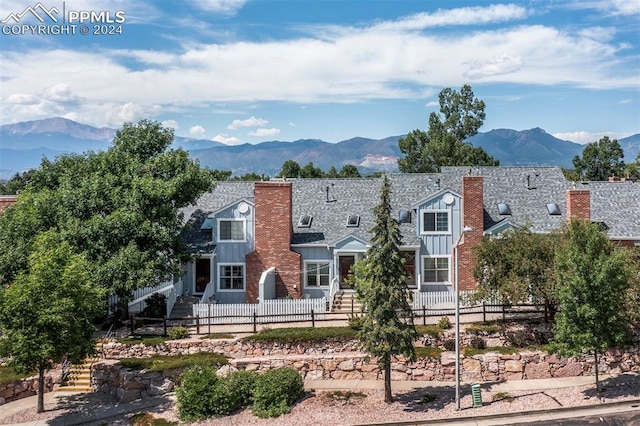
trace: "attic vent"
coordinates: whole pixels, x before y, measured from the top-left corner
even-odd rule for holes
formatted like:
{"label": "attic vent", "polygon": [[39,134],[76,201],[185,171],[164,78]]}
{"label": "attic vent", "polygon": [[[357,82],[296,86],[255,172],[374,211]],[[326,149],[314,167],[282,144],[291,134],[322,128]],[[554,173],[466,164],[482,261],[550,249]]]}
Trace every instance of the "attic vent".
{"label": "attic vent", "polygon": [[201,231],[206,230],[212,230],[213,228],[213,223],[214,223],[212,218],[206,218],[202,224],[200,228]]}
{"label": "attic vent", "polygon": [[547,208],[549,215],[561,215],[561,212],[557,204],[555,203],[548,203],[547,206]]}
{"label": "attic vent", "polygon": [[410,211],[406,210],[400,210],[399,212],[398,219],[399,223],[411,223],[411,215]]}
{"label": "attic vent", "polygon": [[505,203],[498,203],[497,206],[499,215],[511,215],[511,212],[509,204]]}
{"label": "attic vent", "polygon": [[297,226],[300,228],[309,228],[311,225],[312,220],[312,216],[310,215],[302,215],[299,219]]}
{"label": "attic vent", "polygon": [[347,221],[347,227],[357,227],[359,226],[360,216],[358,215],[349,215]]}

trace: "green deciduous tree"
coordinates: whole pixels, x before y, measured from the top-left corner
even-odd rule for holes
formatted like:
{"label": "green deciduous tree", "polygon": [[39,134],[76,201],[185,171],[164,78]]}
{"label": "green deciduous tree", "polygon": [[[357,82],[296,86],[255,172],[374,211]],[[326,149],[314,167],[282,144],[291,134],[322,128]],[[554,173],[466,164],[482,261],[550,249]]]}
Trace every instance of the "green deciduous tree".
{"label": "green deciduous tree", "polygon": [[343,166],[339,173],[339,177],[344,178],[359,178],[361,177],[360,173],[355,165],[349,164]]}
{"label": "green deciduous tree", "polygon": [[112,146],[107,151],[59,156],[54,162],[46,160],[34,172],[27,190],[20,196],[15,208],[0,217],[0,285],[8,285],[20,270],[28,271],[27,261],[33,242],[39,233],[54,229],[79,253],[83,253],[92,266],[92,278],[95,283],[126,299],[134,288],[156,284],[174,274],[180,274],[180,259],[187,255],[179,235],[182,225],[179,209],[195,201],[200,194],[212,188],[213,181],[210,173],[201,169],[197,162],[191,161],[184,150],[169,150],[174,133],[158,123],[144,120],[135,125],[129,123],[117,132]]}
{"label": "green deciduous tree", "polygon": [[398,159],[398,165],[401,172],[410,173],[429,173],[438,172],[442,166],[471,166],[475,165],[490,166],[496,166],[500,163],[491,157],[480,147],[473,147],[466,139],[477,134],[485,119],[485,103],[475,97],[470,85],[464,85],[459,92],[449,88],[444,89],[439,93],[440,113],[432,112],[429,117],[429,128],[427,132],[417,129],[409,133],[406,137],[399,140],[399,149],[406,157]]}
{"label": "green deciduous tree", "polygon": [[9,363],[22,372],[37,371],[39,388],[37,408],[38,412],[44,411],[44,373],[68,355],[71,361],[78,362],[94,349],[93,330],[92,322],[103,307],[104,293],[101,287],[92,283],[89,263],[83,255],[75,254],[70,244],[54,231],[47,231],[39,235],[33,243],[33,250],[28,259],[28,271],[20,271],[11,284],[0,292],[0,328],[2,332],[0,339],[0,353],[9,359]]}
{"label": "green deciduous tree", "polygon": [[313,163],[314,162],[310,162],[300,169],[299,176],[301,178],[319,178],[323,177],[323,173],[321,169],[319,167],[315,167]]}
{"label": "green deciduous tree", "polygon": [[525,228],[513,228],[503,233],[497,238],[485,238],[481,244],[474,248],[477,261],[474,267],[474,277],[480,285],[472,296],[474,301],[483,300],[489,300],[496,295],[504,304],[528,303],[531,299],[544,302],[553,311],[554,300],[553,289],[555,282],[555,266],[554,262],[556,242],[560,236],[553,234],[536,234]]}
{"label": "green deciduous tree", "polygon": [[582,156],[575,156],[573,159],[573,164],[576,172],[581,180],[602,181],[606,181],[610,177],[615,176],[619,177],[623,176],[625,168],[625,164],[623,160],[624,154],[620,145],[616,139],[611,139],[606,135],[598,141],[589,144],[583,149]]}
{"label": "green deciduous tree", "polygon": [[300,165],[296,161],[292,160],[286,160],[283,164],[280,172],[277,177],[286,178],[295,178],[299,177],[300,173]]}
{"label": "green deciduous tree", "polygon": [[626,300],[631,283],[631,271],[628,260],[629,255],[627,251],[617,248],[600,229],[598,225],[575,219],[570,224],[564,235],[564,240],[556,250],[556,272],[557,280],[556,293],[559,309],[554,328],[555,336],[551,350],[564,355],[571,355],[585,351],[593,353],[595,357],[596,386],[599,391],[598,356],[609,348],[627,343],[630,336],[630,317],[627,311]]}
{"label": "green deciduous tree", "polygon": [[410,359],[415,359],[415,350],[413,343],[417,337],[411,307],[408,300],[409,296],[404,267],[404,260],[400,250],[401,240],[398,223],[391,215],[390,194],[390,182],[385,175],[380,198],[380,203],[374,208],[375,222],[371,231],[373,235],[366,257],[363,280],[365,284],[358,290],[363,292],[363,301],[366,307],[361,330],[358,334],[362,347],[370,354],[378,359],[378,364],[384,372],[385,384],[385,402],[392,402],[391,385],[391,364],[392,356],[401,354]]}

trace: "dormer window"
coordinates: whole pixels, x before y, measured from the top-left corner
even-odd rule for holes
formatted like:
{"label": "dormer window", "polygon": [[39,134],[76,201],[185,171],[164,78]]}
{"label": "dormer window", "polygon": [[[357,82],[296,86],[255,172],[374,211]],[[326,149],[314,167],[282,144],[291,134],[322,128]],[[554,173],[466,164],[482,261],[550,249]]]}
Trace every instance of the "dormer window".
{"label": "dormer window", "polygon": [[450,233],[449,220],[449,210],[436,211],[430,210],[424,210],[422,216],[422,234],[439,233]]}
{"label": "dormer window", "polygon": [[556,203],[548,203],[547,206],[547,208],[549,215],[561,215],[561,213],[560,209]]}
{"label": "dormer window", "polygon": [[349,227],[359,227],[360,217],[359,215],[349,215],[348,217],[346,226]]}
{"label": "dormer window", "polygon": [[299,219],[297,226],[299,228],[310,228],[312,220],[312,216],[310,215],[302,215]]}
{"label": "dormer window", "polygon": [[509,204],[505,203],[498,203],[497,206],[499,215],[511,215],[511,212]]}

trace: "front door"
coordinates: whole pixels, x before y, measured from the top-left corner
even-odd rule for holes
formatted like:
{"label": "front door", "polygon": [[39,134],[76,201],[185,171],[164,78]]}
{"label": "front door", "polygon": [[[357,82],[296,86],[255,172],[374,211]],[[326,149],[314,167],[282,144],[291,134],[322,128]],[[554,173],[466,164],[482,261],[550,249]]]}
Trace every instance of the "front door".
{"label": "front door", "polygon": [[347,282],[347,280],[350,269],[354,264],[356,259],[354,255],[339,255],[339,265],[340,287],[342,289],[353,289]]}
{"label": "front door", "polygon": [[204,293],[207,285],[211,280],[211,258],[197,258],[196,261],[196,268],[195,291],[196,294],[200,294]]}

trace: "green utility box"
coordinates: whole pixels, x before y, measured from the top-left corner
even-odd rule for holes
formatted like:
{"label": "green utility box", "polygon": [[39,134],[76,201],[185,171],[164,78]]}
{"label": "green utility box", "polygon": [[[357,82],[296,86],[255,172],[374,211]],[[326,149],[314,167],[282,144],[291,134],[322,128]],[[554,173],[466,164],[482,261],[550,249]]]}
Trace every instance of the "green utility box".
{"label": "green utility box", "polygon": [[471,387],[472,399],[473,403],[472,407],[474,408],[478,408],[483,406],[481,392],[480,384],[472,384]]}

